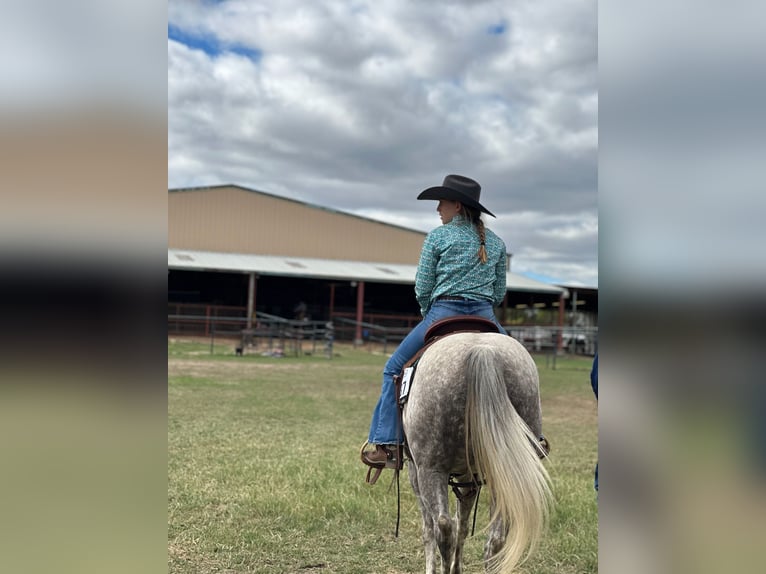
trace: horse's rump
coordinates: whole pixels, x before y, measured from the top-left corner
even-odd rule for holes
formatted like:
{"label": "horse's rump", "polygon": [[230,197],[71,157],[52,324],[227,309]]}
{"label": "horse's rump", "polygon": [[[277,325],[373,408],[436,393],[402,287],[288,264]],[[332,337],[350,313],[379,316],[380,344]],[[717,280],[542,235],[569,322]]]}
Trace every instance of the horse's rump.
{"label": "horse's rump", "polygon": [[[451,458],[455,469],[459,469],[465,460],[465,438],[464,431],[467,390],[468,358],[478,347],[489,346],[496,350],[501,362],[498,367],[502,369],[507,394],[516,411],[536,436],[542,435],[542,426],[537,368],[534,361],[524,347],[516,340],[505,335],[492,333],[458,333],[437,341],[423,355],[418,364],[416,379],[411,389],[404,415],[404,425],[410,448],[423,457],[438,459]],[[434,445],[429,436],[441,437],[441,445]],[[436,448],[433,452],[428,446]]]}

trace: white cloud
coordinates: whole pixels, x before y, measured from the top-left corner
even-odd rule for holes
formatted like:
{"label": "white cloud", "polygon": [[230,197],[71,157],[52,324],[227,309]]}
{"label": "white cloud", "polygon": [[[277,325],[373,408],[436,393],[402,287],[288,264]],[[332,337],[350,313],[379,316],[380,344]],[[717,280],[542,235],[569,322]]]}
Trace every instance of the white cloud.
{"label": "white cloud", "polygon": [[[570,234],[585,229],[583,236],[595,236],[597,176],[596,1],[510,3],[490,0],[482,2],[340,1],[309,3],[288,0],[252,2],[232,0],[224,3],[170,1],[167,11],[171,30],[181,41],[168,41],[169,186],[173,187],[231,182],[385,220],[423,230],[439,224],[429,205],[413,200],[421,189],[439,183],[446,173],[464,173],[482,183],[488,207],[500,217],[487,223],[496,226],[520,265],[527,257],[530,267],[544,261],[530,247],[544,241],[563,271],[577,274],[564,280],[597,279],[596,241],[574,240]],[[535,226],[515,227],[520,212],[535,213]],[[243,47],[258,55],[249,59],[239,53]]]}

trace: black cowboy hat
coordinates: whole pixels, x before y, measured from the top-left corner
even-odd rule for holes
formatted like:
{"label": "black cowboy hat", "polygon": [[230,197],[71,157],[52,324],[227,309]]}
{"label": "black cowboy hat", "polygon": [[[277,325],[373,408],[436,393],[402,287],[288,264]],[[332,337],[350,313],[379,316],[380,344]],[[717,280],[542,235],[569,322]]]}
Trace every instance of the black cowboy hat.
{"label": "black cowboy hat", "polygon": [[479,203],[481,188],[480,184],[474,180],[460,175],[447,175],[444,180],[442,185],[428,188],[420,193],[417,198],[419,200],[439,200],[444,199],[458,201],[463,204],[480,210],[480,211],[493,217],[497,217],[483,206]]}

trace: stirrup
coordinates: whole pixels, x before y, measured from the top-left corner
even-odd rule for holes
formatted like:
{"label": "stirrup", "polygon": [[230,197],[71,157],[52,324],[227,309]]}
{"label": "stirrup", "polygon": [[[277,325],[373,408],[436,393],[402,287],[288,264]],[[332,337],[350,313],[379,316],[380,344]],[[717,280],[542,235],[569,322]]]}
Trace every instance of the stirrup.
{"label": "stirrup", "polygon": [[370,485],[374,485],[380,476],[385,467],[369,467],[365,479],[365,483]]}
{"label": "stirrup", "polygon": [[385,467],[384,465],[378,466],[372,466],[366,461],[364,456],[365,448],[369,445],[369,441],[365,441],[365,443],[361,446],[360,451],[360,458],[363,463],[369,467],[366,475],[365,482],[370,485],[374,485]]}
{"label": "stirrup", "polygon": [[366,476],[365,481],[367,484],[374,485],[384,469],[389,468],[397,469],[399,464],[398,457],[398,451],[395,456],[395,464],[392,465],[390,460],[384,463],[372,464],[365,459],[365,448],[370,444],[366,440],[360,449],[360,458],[363,463],[369,467]]}

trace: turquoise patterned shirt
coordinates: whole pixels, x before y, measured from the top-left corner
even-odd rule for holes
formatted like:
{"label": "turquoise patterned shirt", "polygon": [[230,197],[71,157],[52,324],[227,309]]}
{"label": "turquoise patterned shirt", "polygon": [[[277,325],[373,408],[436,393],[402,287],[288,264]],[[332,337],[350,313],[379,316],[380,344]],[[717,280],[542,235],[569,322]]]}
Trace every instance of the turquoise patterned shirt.
{"label": "turquoise patterned shirt", "polygon": [[487,253],[487,262],[483,265],[477,255],[480,245],[480,239],[475,227],[461,215],[456,215],[450,222],[430,231],[424,242],[416,275],[415,292],[423,317],[437,297],[442,295],[459,296],[474,300],[490,301],[494,306],[501,305],[506,293],[506,248],[504,242],[490,230],[485,227],[485,246]]}

